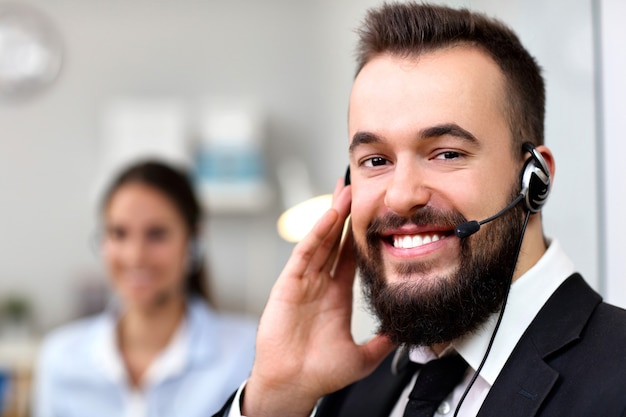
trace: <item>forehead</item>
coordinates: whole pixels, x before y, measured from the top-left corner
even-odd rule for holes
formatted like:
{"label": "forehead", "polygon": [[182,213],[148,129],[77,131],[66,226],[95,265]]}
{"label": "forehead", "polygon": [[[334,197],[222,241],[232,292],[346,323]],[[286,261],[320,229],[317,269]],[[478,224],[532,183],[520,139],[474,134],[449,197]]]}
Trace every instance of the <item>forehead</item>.
{"label": "forehead", "polygon": [[349,122],[350,138],[358,131],[368,131],[384,135],[385,131],[393,132],[397,130],[421,129],[444,124],[456,124],[479,138],[493,129],[509,131],[505,116],[505,88],[504,76],[495,62],[481,49],[465,45],[460,45],[423,54],[416,57],[403,57],[387,54],[377,56],[364,66],[355,80],[350,98]]}
{"label": "forehead", "polygon": [[110,221],[132,221],[141,222],[176,219],[180,217],[177,209],[171,200],[162,192],[151,186],[136,182],[131,182],[120,187],[113,193],[105,209],[105,217]]}

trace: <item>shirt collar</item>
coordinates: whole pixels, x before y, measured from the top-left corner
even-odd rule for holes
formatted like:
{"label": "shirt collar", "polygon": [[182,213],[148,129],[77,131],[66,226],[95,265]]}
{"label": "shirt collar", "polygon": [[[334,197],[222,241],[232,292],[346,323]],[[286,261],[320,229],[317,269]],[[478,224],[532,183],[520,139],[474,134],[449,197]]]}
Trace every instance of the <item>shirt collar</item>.
{"label": "shirt collar", "polygon": [[[565,280],[575,271],[573,263],[565,253],[556,239],[549,243],[548,249],[536,264],[512,284],[504,314],[490,353],[481,371],[481,376],[492,386],[516,345],[539,311],[548,299]],[[498,314],[494,314],[477,332],[460,339],[452,344],[473,369],[477,369],[485,353],[495,326]]]}
{"label": "shirt collar", "polygon": [[99,329],[96,333],[96,338],[94,341],[94,352],[95,360],[102,372],[114,382],[124,382],[126,379],[126,371],[120,354],[117,345],[116,326],[118,315],[110,305],[103,315],[98,325]]}
{"label": "shirt collar", "polygon": [[185,369],[188,346],[188,330],[187,321],[183,320],[165,349],[161,352],[149,367],[144,378],[144,386],[156,385],[170,377],[180,374]]}
{"label": "shirt collar", "polygon": [[[492,386],[519,340],[536,315],[556,289],[574,272],[574,265],[565,253],[557,240],[552,240],[547,250],[537,263],[512,284],[503,317],[496,337],[490,353],[480,373],[481,377]],[[475,371],[478,368],[483,358],[496,323],[498,314],[493,314],[479,330],[453,342],[441,355],[445,354],[450,350],[455,349]],[[429,347],[417,347],[410,350],[410,358],[413,362],[424,363],[437,357]]]}
{"label": "shirt collar", "polygon": [[[117,333],[116,329],[119,318],[119,310],[116,306],[110,305],[99,324],[100,329],[97,334],[94,346],[94,352],[95,358],[103,373],[109,377],[113,382],[127,382],[127,372],[118,347]],[[146,372],[143,386],[156,384],[181,372],[185,367],[189,342],[187,316],[181,323],[170,341],[163,351],[157,356]]]}

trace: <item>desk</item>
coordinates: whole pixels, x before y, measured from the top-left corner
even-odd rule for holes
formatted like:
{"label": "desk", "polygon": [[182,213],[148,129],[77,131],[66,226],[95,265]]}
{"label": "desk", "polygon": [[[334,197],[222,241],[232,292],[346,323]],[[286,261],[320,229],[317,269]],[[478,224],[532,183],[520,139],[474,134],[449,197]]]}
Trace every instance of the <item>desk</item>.
{"label": "desk", "polygon": [[0,370],[8,375],[9,379],[6,395],[4,401],[5,410],[0,410],[0,417],[27,417],[30,409],[32,377],[35,363],[39,347],[39,340],[33,339],[0,339]]}

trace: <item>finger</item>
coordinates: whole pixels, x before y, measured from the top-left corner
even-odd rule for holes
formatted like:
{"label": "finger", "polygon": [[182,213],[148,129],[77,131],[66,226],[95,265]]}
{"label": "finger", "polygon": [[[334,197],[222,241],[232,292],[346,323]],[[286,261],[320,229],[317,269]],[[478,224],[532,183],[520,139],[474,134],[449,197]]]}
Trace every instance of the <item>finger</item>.
{"label": "finger", "polygon": [[350,209],[351,199],[351,185],[345,186],[342,179],[338,179],[336,183],[335,188],[333,194],[332,203],[332,207],[336,209],[341,215],[347,217],[349,213]]}
{"label": "finger", "polygon": [[[320,253],[323,249],[320,250],[326,240],[336,224],[338,220],[339,216],[338,212],[334,209],[330,209],[324,213],[304,239],[295,246],[290,257],[287,262],[283,271],[291,275],[302,276],[308,268],[310,268],[314,258],[325,255]],[[328,249],[325,256],[328,256]]]}
{"label": "finger", "polygon": [[341,250],[334,268],[333,276],[337,281],[345,283],[345,285],[351,288],[353,283],[356,269],[356,261],[354,255],[353,243],[354,239],[352,231],[351,222],[349,222],[347,226],[347,230],[341,246]]}
{"label": "finger", "polygon": [[336,181],[335,187],[333,193],[333,197],[332,199],[334,202],[338,195],[341,191],[343,189],[346,187],[343,183],[341,178],[338,178]]}
{"label": "finger", "polygon": [[286,265],[285,270],[302,277],[306,272],[319,272],[328,262],[332,265],[336,256],[336,250],[340,240],[344,222],[349,213],[351,200],[351,196],[350,187],[344,187],[341,181],[338,179],[333,195],[333,207],[320,218],[311,231],[294,249],[291,256]]}
{"label": "finger", "polygon": [[338,180],[334,191],[333,198],[332,209],[338,213],[339,218],[325,238],[319,245],[316,252],[309,262],[308,272],[315,273],[327,273],[331,270],[325,265],[334,265],[341,239],[344,223],[350,211],[351,197],[350,187],[345,187],[342,182]]}
{"label": "finger", "polygon": [[336,262],[336,258],[340,247],[346,225],[346,219],[349,217],[351,201],[351,187],[344,187],[340,179],[337,184],[333,198],[333,206],[338,212],[343,222],[336,225],[337,238],[334,242],[328,258],[322,268],[323,272],[330,272],[333,268]]}

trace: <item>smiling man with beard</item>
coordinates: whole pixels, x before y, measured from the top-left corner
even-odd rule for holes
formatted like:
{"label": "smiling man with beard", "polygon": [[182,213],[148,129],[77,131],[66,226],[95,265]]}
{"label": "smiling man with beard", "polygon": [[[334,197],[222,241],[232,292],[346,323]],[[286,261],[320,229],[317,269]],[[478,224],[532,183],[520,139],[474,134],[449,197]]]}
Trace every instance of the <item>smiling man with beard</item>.
{"label": "smiling man with beard", "polygon": [[494,224],[491,230],[475,240],[464,240],[461,244],[461,261],[457,270],[447,276],[436,277],[430,283],[416,282],[411,279],[411,275],[428,271],[428,265],[417,261],[400,263],[393,266],[395,273],[405,277],[402,281],[395,285],[388,284],[381,253],[383,240],[380,236],[384,231],[410,224],[417,225],[439,225],[451,229],[467,220],[459,213],[443,213],[426,206],[419,209],[408,220],[391,213],[373,221],[366,233],[366,249],[356,245],[356,259],[364,286],[364,291],[373,311],[380,321],[380,331],[394,343],[421,346],[429,346],[453,340],[472,332],[488,319],[490,315],[499,311],[506,294],[517,254],[517,243],[521,235],[522,206],[518,206],[504,215],[499,222]]}
{"label": "smiling man with beard", "polygon": [[[424,4],[386,4],[369,12],[359,32],[358,68],[349,103],[350,186],[337,182],[332,207],[304,240],[297,245],[273,289],[261,319],[257,338],[255,362],[250,378],[218,415],[258,417],[328,417],[521,416],[626,416],[626,311],[602,302],[601,297],[586,284],[556,240],[544,236],[540,211],[548,196],[555,169],[554,155],[544,144],[545,87],[539,66],[508,27],[479,13]],[[354,342],[350,332],[353,281],[357,269],[363,278],[365,292],[380,322],[379,333],[362,346]],[[342,244],[343,225],[350,214],[350,227]]]}

